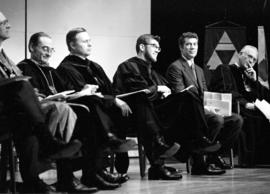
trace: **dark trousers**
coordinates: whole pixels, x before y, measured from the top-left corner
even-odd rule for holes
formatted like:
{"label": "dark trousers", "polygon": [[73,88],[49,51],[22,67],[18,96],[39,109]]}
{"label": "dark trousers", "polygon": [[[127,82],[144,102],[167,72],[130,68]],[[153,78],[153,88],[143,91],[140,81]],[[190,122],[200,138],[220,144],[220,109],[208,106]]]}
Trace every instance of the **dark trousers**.
{"label": "dark trousers", "polygon": [[[78,111],[75,111],[79,119],[76,123],[85,123],[83,124],[78,124],[85,128],[84,130],[79,129],[78,131],[82,131],[80,136],[84,138],[83,143],[84,156],[83,157],[83,176],[91,176],[103,168],[107,162],[105,158],[106,153],[103,151],[106,147],[107,142],[108,138],[108,133],[114,133],[118,137],[122,139],[126,139],[125,120],[121,115],[120,109],[116,107],[111,99],[101,99],[95,96],[87,96],[71,101],[78,103],[86,105],[90,109],[90,113],[87,114],[83,113],[78,113]],[[124,173],[127,171],[129,159],[127,153],[121,153],[116,155],[118,170]],[[86,130],[85,126],[89,126]]]}
{"label": "dark trousers", "polygon": [[247,166],[253,166],[257,164],[270,164],[270,154],[268,150],[270,139],[270,126],[269,122],[262,113],[257,110],[248,110],[242,107],[240,113],[244,119],[243,129],[240,136],[239,156],[239,160],[240,165]]}
{"label": "dark trousers", "polygon": [[2,113],[6,115],[10,120],[10,125],[13,130],[16,149],[18,153],[20,161],[20,170],[23,181],[27,183],[37,179],[39,174],[40,168],[38,161],[39,151],[39,143],[33,127],[35,125],[44,124],[45,118],[41,110],[41,108],[31,85],[28,81],[16,81],[18,82],[11,83],[4,86],[1,86],[0,99],[3,102]]}
{"label": "dark trousers", "polygon": [[237,141],[241,132],[243,121],[242,117],[239,115],[234,113],[230,116],[223,117],[205,110],[205,116],[207,121],[208,127],[208,132],[210,140],[216,141],[217,140],[221,143],[222,147],[218,152],[222,153],[226,151],[233,147],[233,146]]}
{"label": "dark trousers", "polygon": [[164,163],[158,158],[154,158],[152,153],[154,148],[152,144],[156,136],[160,136],[164,135],[167,143],[170,144],[177,142],[184,146],[188,150],[188,146],[184,144],[189,144],[191,140],[202,138],[205,134],[207,127],[203,108],[199,99],[187,92],[188,93],[181,93],[170,95],[169,97],[151,102],[147,99],[146,95],[139,95],[133,98],[127,100],[128,104],[131,105],[133,112],[134,124],[138,130],[140,136],[148,158],[151,165],[158,165]]}
{"label": "dark trousers", "polygon": [[206,131],[207,133],[207,126],[206,121],[204,115],[204,111],[200,101],[197,97],[188,92],[173,94],[166,98],[165,99],[154,102],[157,114],[162,122],[164,127],[167,140],[171,142],[177,142],[181,144],[184,144],[193,140],[197,140],[202,138],[203,136],[207,136]]}

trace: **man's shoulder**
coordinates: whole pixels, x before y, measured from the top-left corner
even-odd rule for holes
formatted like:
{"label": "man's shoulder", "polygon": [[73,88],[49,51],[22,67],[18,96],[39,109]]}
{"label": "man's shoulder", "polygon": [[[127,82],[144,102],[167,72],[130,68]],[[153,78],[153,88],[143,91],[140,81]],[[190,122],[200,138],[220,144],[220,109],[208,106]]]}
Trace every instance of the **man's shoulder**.
{"label": "man's shoulder", "polygon": [[119,64],[118,68],[121,69],[121,68],[130,69],[135,69],[133,68],[137,69],[137,67],[138,63],[137,63],[135,58],[133,57],[131,58],[130,58],[126,60]]}
{"label": "man's shoulder", "polygon": [[220,65],[216,68],[216,71],[230,71],[235,68],[237,67],[233,64],[222,64]]}
{"label": "man's shoulder", "polygon": [[75,64],[75,60],[74,62],[70,56],[69,54],[68,56],[64,57],[64,58],[60,63],[57,68],[58,69],[72,69],[73,68],[72,65]]}
{"label": "man's shoulder", "polygon": [[35,67],[35,63],[29,59],[25,59],[21,61],[16,65],[21,69],[22,69],[29,68],[27,69]]}
{"label": "man's shoulder", "polygon": [[178,71],[183,69],[184,67],[184,61],[180,58],[174,61],[168,66],[167,71],[167,72],[172,71],[177,69]]}
{"label": "man's shoulder", "polygon": [[177,59],[170,64],[172,65],[178,65],[182,66],[185,62],[182,58],[179,58]]}

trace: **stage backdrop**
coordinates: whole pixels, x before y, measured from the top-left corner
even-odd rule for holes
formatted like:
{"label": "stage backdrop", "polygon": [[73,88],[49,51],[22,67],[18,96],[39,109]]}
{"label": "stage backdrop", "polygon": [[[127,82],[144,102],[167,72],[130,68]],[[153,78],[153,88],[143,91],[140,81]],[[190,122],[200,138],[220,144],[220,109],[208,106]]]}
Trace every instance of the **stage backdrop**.
{"label": "stage backdrop", "polygon": [[[237,55],[240,50],[246,43],[246,32],[245,27],[232,26],[216,27],[216,25],[211,25],[206,27],[205,31],[204,54],[204,67],[206,79],[207,83],[209,83],[211,76],[211,72],[215,70],[219,65],[224,64],[233,64],[237,59]],[[227,21],[226,24],[227,26]]]}
{"label": "stage backdrop", "polygon": [[[135,55],[135,43],[138,36],[144,33],[150,33],[150,0],[55,0],[51,1],[45,0],[28,0],[28,40],[30,35],[36,32],[43,31],[51,35],[54,41],[55,52],[51,61],[51,63],[55,68],[68,53],[65,41],[65,36],[68,30],[75,27],[83,27],[87,29],[91,37],[93,46],[92,49],[91,59],[101,64],[111,79],[119,63],[126,59]],[[12,26],[12,38],[6,44],[7,48],[7,52],[16,63],[24,58],[24,0],[0,0],[0,9],[9,19]]]}

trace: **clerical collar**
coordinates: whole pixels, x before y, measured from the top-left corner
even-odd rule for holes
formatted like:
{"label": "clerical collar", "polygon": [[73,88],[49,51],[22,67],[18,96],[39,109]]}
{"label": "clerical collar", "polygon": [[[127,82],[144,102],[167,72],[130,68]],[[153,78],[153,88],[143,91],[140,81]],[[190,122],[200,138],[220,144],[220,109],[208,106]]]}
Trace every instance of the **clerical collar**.
{"label": "clerical collar", "polygon": [[190,68],[194,63],[194,59],[192,59],[188,60],[183,54],[182,57],[188,64]]}
{"label": "clerical collar", "polygon": [[70,53],[70,56],[74,56],[78,57],[83,60],[86,60],[87,58],[88,57],[83,57],[79,55],[74,53]]}
{"label": "clerical collar", "polygon": [[32,58],[29,59],[36,64],[36,65],[44,67],[50,67],[48,63],[41,63]]}
{"label": "clerical collar", "polygon": [[233,64],[238,67],[236,68],[240,68],[240,65],[236,62]]}

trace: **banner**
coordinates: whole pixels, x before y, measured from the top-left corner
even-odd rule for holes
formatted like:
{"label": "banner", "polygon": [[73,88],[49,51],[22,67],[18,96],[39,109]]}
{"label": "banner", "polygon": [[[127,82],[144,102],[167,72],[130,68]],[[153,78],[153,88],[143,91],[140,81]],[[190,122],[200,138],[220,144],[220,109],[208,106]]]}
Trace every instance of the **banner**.
{"label": "banner", "polygon": [[204,55],[204,68],[206,80],[208,85],[211,78],[211,72],[215,70],[219,65],[224,64],[233,64],[238,58],[238,53],[242,47],[246,44],[246,28],[241,26],[234,27],[236,26],[217,27],[212,25],[206,26],[205,32]]}
{"label": "banner", "polygon": [[264,27],[262,26],[258,26],[258,79],[260,83],[264,86],[269,89],[268,68],[268,64],[267,51],[265,35]]}

